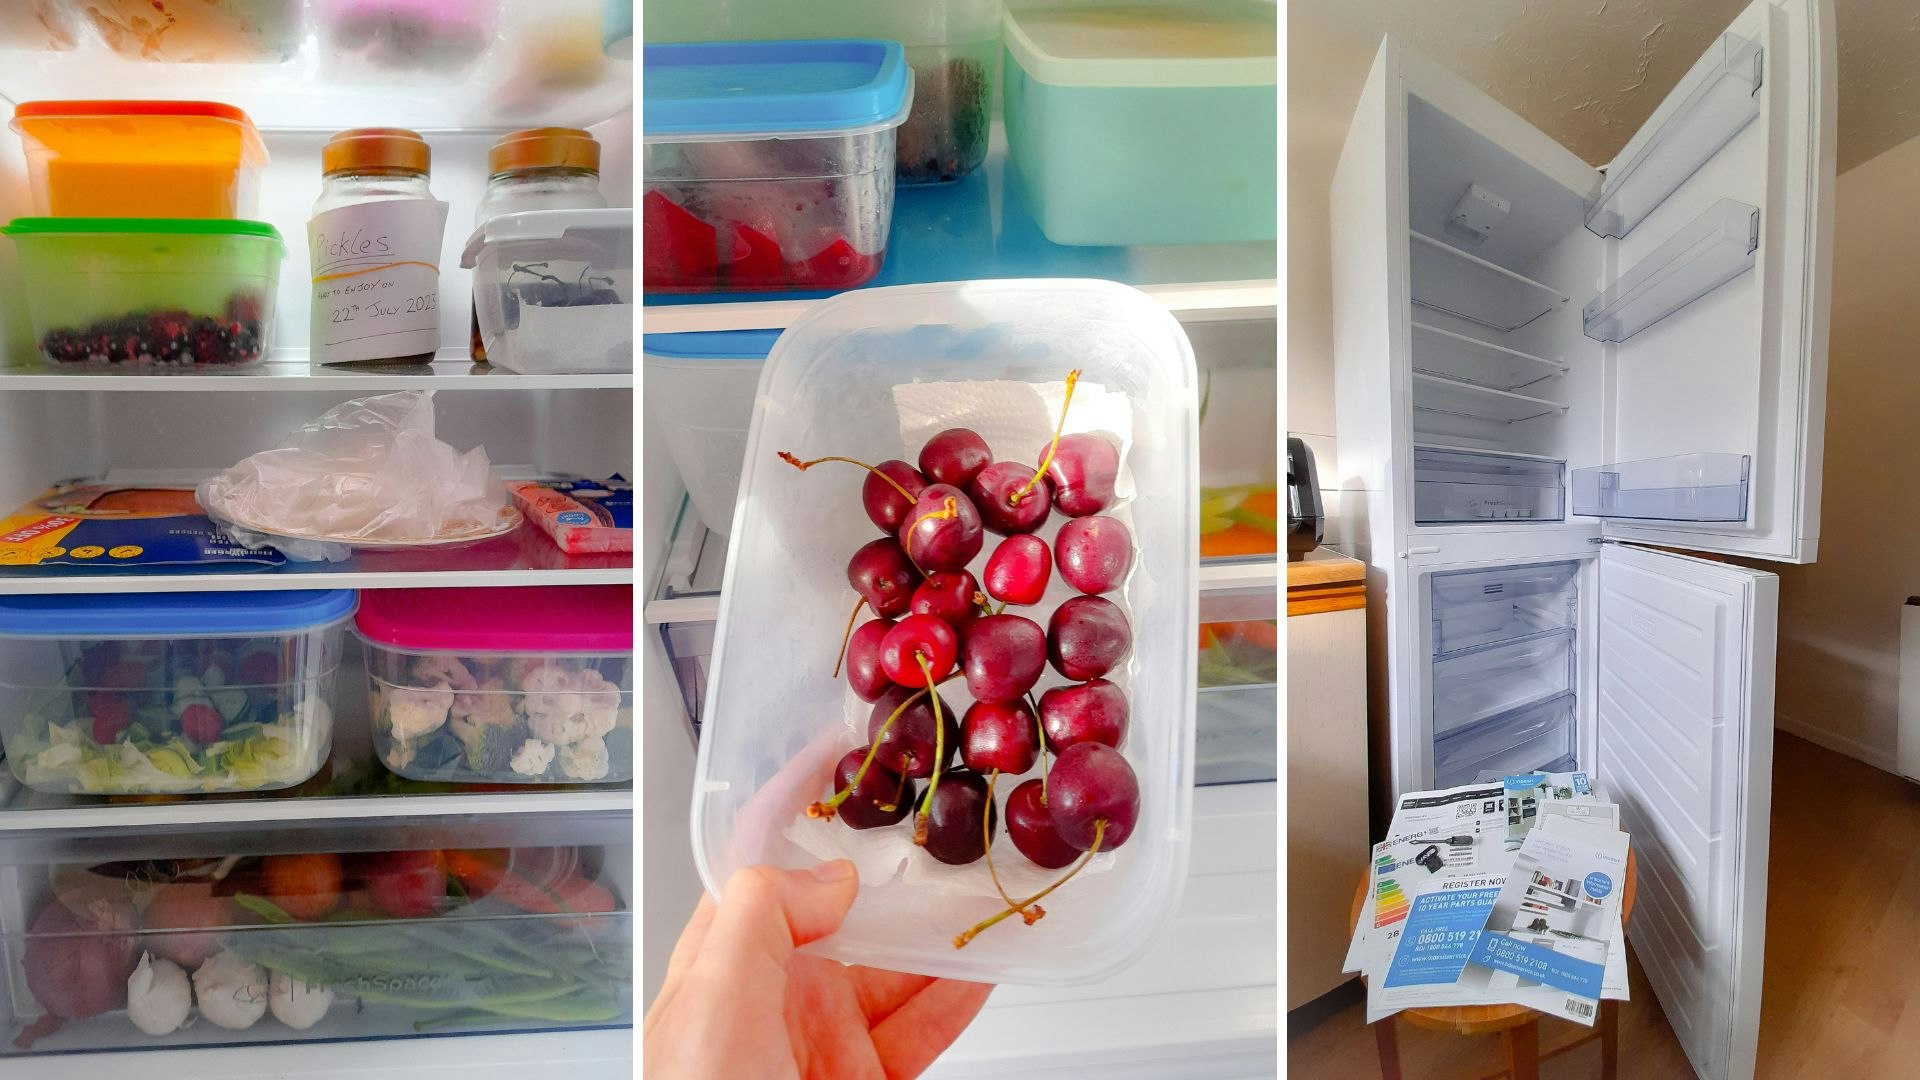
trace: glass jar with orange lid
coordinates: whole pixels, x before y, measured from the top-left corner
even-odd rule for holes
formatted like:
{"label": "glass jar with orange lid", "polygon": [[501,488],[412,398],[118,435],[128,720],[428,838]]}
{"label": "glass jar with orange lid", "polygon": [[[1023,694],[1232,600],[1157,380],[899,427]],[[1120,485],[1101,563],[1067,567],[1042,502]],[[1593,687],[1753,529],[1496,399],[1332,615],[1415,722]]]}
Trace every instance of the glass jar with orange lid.
{"label": "glass jar with orange lid", "polygon": [[[475,215],[476,230],[500,215],[540,210],[598,209],[608,205],[599,187],[600,146],[590,133],[580,129],[547,127],[516,131],[499,139],[489,152],[489,180]],[[486,362],[476,309],[470,313],[470,352],[475,361]]]}
{"label": "glass jar with orange lid", "polygon": [[323,183],[308,226],[312,275],[311,356],[315,363],[407,358],[430,359],[440,345],[439,260],[448,205],[433,198],[429,186],[431,151],[419,133],[399,128],[364,128],[337,133],[322,149]]}

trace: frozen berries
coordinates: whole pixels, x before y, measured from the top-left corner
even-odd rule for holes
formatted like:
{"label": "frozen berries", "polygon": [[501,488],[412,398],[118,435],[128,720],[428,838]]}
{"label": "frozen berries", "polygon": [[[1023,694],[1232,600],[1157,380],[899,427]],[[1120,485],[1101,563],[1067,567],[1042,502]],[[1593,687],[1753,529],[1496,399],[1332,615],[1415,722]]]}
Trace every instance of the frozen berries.
{"label": "frozen berries", "polygon": [[264,301],[257,293],[239,292],[228,298],[219,316],[171,309],[137,312],[100,320],[83,328],[58,328],[45,332],[40,341],[40,351],[47,360],[61,366],[228,367],[254,363],[262,357],[265,346]]}

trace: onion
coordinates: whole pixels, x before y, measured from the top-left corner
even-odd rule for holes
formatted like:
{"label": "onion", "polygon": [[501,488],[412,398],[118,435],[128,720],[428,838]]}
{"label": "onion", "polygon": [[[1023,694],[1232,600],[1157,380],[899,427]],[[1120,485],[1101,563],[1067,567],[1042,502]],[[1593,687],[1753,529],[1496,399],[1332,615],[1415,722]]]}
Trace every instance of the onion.
{"label": "onion", "polygon": [[82,1019],[124,1006],[127,982],[136,962],[133,937],[117,927],[103,927],[82,919],[57,902],[43,907],[29,932],[22,961],[29,990],[48,1012],[67,1019]]}
{"label": "onion", "polygon": [[176,884],[157,886],[145,911],[144,924],[148,931],[168,931],[146,934],[146,945],[156,956],[171,960],[189,970],[196,968],[206,959],[222,949],[218,937],[210,933],[184,933],[178,931],[235,925],[232,903],[227,898],[214,895],[211,884]]}

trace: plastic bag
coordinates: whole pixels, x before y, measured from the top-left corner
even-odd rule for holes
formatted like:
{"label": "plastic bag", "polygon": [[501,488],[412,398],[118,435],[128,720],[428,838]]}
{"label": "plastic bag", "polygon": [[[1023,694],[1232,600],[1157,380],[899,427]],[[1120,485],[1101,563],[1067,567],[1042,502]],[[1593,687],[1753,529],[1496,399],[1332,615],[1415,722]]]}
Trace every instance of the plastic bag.
{"label": "plastic bag", "polygon": [[354,545],[383,547],[425,545],[485,539],[499,533],[517,515],[483,448],[460,452],[435,437],[432,391],[407,391],[348,401],[292,432],[278,448],[257,453],[199,484],[195,494],[201,506],[246,545],[270,544],[298,561],[343,560]]}

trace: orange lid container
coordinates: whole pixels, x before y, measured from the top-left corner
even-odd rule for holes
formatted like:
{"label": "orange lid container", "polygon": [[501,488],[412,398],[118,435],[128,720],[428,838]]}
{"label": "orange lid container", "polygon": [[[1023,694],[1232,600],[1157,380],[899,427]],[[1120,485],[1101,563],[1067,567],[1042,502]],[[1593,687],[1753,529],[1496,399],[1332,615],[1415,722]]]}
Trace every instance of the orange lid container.
{"label": "orange lid container", "polygon": [[260,175],[269,158],[256,129],[242,109],[213,102],[163,101],[45,101],[20,104],[9,127],[21,135],[25,148],[36,215],[70,217],[256,218]]}

